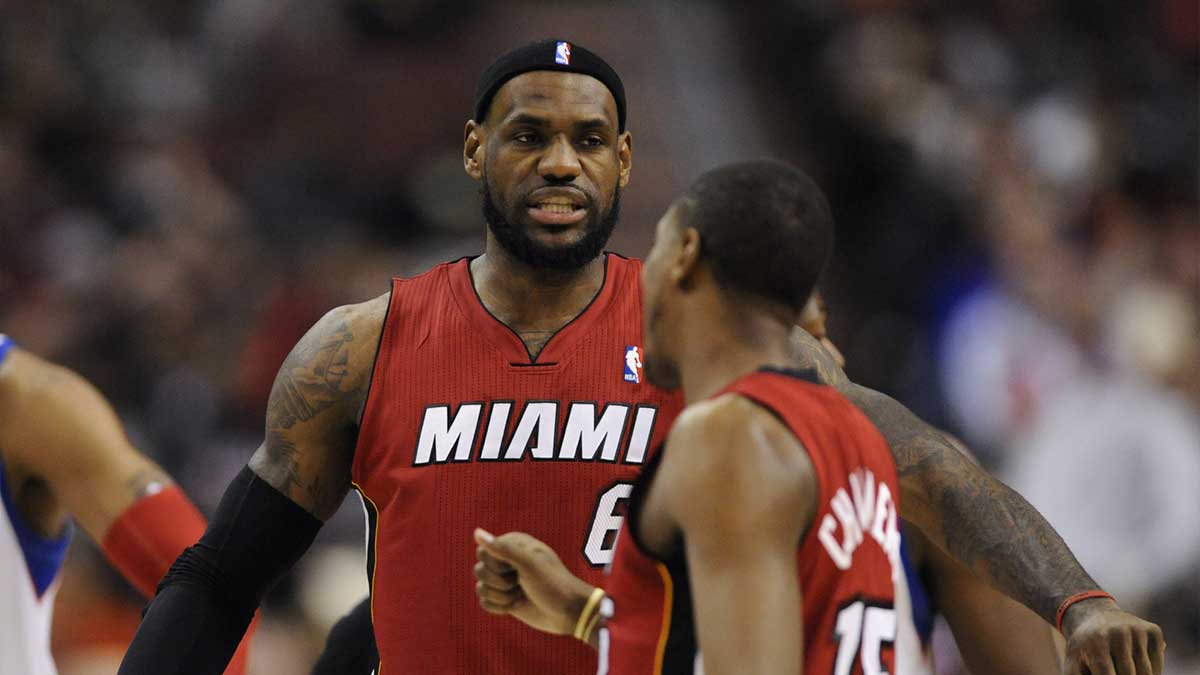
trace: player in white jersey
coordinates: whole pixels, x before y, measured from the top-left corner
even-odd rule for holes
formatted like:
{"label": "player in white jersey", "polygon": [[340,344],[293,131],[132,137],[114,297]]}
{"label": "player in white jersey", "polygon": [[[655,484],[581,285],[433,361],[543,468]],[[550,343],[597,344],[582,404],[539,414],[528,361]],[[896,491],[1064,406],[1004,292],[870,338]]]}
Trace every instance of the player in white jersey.
{"label": "player in white jersey", "polygon": [[[50,625],[58,578],[74,520],[101,548],[130,584],[149,597],[177,554],[198,540],[206,525],[202,516],[160,468],[136,451],[129,442],[115,413],[98,391],[75,373],[47,362],[19,348],[7,336],[0,334],[0,599],[0,675],[53,675],[56,671],[50,652]],[[226,673],[241,674],[245,669],[244,642],[242,653]]]}

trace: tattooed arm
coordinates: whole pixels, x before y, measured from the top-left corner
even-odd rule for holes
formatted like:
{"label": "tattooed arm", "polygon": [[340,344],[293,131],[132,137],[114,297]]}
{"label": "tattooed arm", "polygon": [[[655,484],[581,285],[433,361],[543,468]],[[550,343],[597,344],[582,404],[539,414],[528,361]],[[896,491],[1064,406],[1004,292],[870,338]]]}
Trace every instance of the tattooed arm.
{"label": "tattooed arm", "polygon": [[216,675],[225,667],[263,595],[309,548],[323,521],[334,514],[349,489],[355,438],[387,307],[387,295],[366,303],[338,308],[326,315],[300,340],[279,370],[268,404],[265,441],[230,485],[202,538],[177,558],[150,606],[120,668],[121,675]]}
{"label": "tattooed arm", "polygon": [[[851,382],[817,340],[799,329],[794,332],[796,365],[815,369],[822,379],[852,400],[880,430],[893,450],[901,486],[901,508],[904,518],[922,531],[928,539],[976,575],[1053,624],[1058,606],[1075,593],[1099,588],[1051,526],[1023,497],[990,475],[957,449],[945,436],[889,396]],[[1095,673],[1111,673],[1114,661],[1122,673],[1160,673],[1163,643],[1160,629],[1119,610],[1111,600],[1093,599],[1075,604],[1066,614],[1063,628],[1068,640],[1068,666],[1085,664]]]}
{"label": "tattooed arm", "polygon": [[350,471],[359,420],[363,408],[389,297],[385,295],[366,303],[337,308],[326,315],[299,341],[280,368],[269,398],[264,442],[250,460],[249,467],[256,475],[310,513],[322,520],[328,519],[339,507],[350,487]]}

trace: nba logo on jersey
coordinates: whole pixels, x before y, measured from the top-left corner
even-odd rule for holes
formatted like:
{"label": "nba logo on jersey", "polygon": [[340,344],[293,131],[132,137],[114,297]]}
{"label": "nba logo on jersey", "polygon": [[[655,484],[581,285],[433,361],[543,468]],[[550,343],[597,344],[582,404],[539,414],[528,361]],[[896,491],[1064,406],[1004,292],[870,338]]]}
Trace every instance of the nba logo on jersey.
{"label": "nba logo on jersey", "polygon": [[624,362],[624,381],[634,383],[640,383],[640,371],[642,367],[638,346],[627,346],[625,351]]}
{"label": "nba logo on jersey", "polygon": [[569,65],[570,63],[571,48],[568,42],[558,41],[556,46],[555,63],[563,65]]}

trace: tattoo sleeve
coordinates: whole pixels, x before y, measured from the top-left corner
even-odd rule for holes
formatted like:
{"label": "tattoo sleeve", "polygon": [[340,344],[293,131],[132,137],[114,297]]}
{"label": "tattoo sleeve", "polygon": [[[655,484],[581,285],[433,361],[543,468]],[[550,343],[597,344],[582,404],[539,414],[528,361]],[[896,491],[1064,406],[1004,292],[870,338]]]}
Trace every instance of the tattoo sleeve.
{"label": "tattoo sleeve", "polygon": [[357,333],[374,333],[357,327],[350,308],[340,308],[325,316],[296,345],[279,370],[268,403],[265,441],[250,463],[251,469],[264,480],[310,512],[324,520],[335,512],[349,488],[355,429],[356,414],[367,383],[362,371],[354,362],[362,342],[376,342]]}
{"label": "tattoo sleeve", "polygon": [[974,574],[1052,623],[1060,601],[1079,591],[1098,588],[1054,529],[1023,497],[986,472],[938,431],[889,396],[851,382],[815,339],[798,329],[793,337],[797,366],[815,369],[824,382],[837,388],[861,409],[883,434],[894,455],[901,487],[901,508],[904,518],[920,529],[928,538],[968,568]]}

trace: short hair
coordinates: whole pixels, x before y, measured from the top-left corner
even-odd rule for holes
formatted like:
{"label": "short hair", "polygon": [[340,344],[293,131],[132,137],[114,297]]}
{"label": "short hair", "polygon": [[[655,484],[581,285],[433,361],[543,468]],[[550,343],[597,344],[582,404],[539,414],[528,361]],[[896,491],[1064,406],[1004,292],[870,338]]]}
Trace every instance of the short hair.
{"label": "short hair", "polygon": [[803,172],[785,163],[769,160],[758,160],[725,165],[700,176],[676,203],[681,227],[694,227],[700,235],[701,258],[709,261],[716,281],[722,288],[737,291],[802,311],[832,253],[834,234],[833,220],[825,197],[814,181]]}

